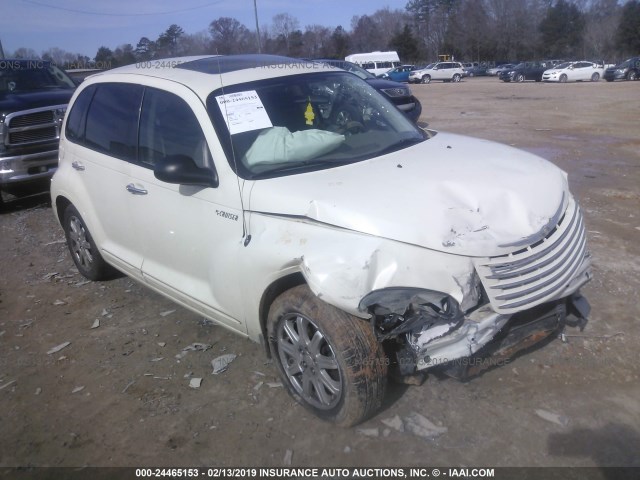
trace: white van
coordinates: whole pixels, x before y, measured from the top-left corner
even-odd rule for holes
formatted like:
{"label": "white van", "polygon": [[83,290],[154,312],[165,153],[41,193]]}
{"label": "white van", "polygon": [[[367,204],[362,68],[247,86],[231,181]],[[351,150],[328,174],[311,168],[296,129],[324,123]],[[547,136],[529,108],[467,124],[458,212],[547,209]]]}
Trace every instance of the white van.
{"label": "white van", "polygon": [[345,60],[357,64],[377,76],[382,74],[393,68],[397,67],[401,65],[399,57],[396,51],[390,51],[386,52],[374,51],[376,52],[351,54],[345,57]]}

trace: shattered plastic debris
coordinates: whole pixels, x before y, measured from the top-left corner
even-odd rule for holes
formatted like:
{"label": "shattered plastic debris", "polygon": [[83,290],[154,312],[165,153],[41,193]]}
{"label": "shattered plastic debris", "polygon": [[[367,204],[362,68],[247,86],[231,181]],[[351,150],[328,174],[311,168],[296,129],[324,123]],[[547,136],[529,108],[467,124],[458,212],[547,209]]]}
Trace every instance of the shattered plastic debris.
{"label": "shattered plastic debris", "polygon": [[84,390],[85,386],[77,386],[72,390],[72,394],[78,393],[79,392],[83,390]]}
{"label": "shattered plastic debris", "polygon": [[261,381],[257,383],[253,388],[254,391],[258,391],[263,385],[265,383]]}
{"label": "shattered plastic debris", "polygon": [[160,316],[163,317],[167,316],[175,312],[177,310],[173,309],[175,310],[170,310],[164,311],[160,313]]}
{"label": "shattered plastic debris", "polygon": [[182,351],[175,356],[176,359],[181,359],[185,357],[189,351],[201,351],[203,352],[208,350],[213,346],[209,344],[199,343],[192,343],[192,344],[188,346],[183,348]]}
{"label": "shattered plastic debris", "polygon": [[36,387],[35,394],[36,395],[40,395],[42,391],[42,388],[38,387],[37,389]]}
{"label": "shattered plastic debris", "polygon": [[407,431],[417,436],[430,440],[434,439],[448,431],[448,427],[441,427],[436,425],[422,415],[415,412],[413,412],[405,417],[404,425],[406,430]]}
{"label": "shattered plastic debris", "polygon": [[58,299],[53,302],[54,307],[55,306],[57,306],[66,305],[67,303],[61,300]]}
{"label": "shattered plastic debris", "polygon": [[202,382],[202,378],[198,378],[194,377],[195,378],[191,378],[189,383],[189,387],[196,389],[200,388]]}
{"label": "shattered plastic debris", "polygon": [[549,422],[554,423],[560,426],[565,427],[570,423],[568,418],[562,415],[551,412],[541,409],[536,409],[535,412],[537,416]]}
{"label": "shattered plastic debris", "polygon": [[381,420],[382,423],[388,427],[389,427],[399,432],[404,432],[405,428],[402,420],[399,415],[395,415],[394,417],[387,419],[385,419]]}
{"label": "shattered plastic debris", "polygon": [[163,357],[156,357],[158,358],[154,358],[149,361],[153,362],[158,362],[163,360],[165,358]]}
{"label": "shattered plastic debris", "polygon": [[55,276],[59,275],[59,272],[51,272],[46,274],[41,278],[44,280],[48,280]]}
{"label": "shattered plastic debris", "polygon": [[47,352],[48,355],[50,355],[58,352],[65,348],[71,344],[72,343],[68,341],[54,347]]}
{"label": "shattered plastic debris", "polygon": [[235,354],[225,354],[216,358],[211,362],[213,369],[212,374],[216,375],[222,373],[227,370],[229,364],[235,360],[236,356]]}
{"label": "shattered plastic debris", "polygon": [[166,346],[166,342],[158,342],[157,344],[159,345],[157,346],[164,347]]}
{"label": "shattered plastic debris", "polygon": [[287,449],[284,457],[283,462],[285,466],[290,466],[292,465],[293,451],[288,449]]}
{"label": "shattered plastic debris", "polygon": [[100,325],[100,321],[99,319],[95,319],[90,329],[95,329],[99,327]]}
{"label": "shattered plastic debris", "polygon": [[0,390],[2,390],[7,387],[16,383],[16,380],[12,380],[2,385],[0,385]]}
{"label": "shattered plastic debris", "polygon": [[283,387],[283,384],[279,382],[267,382],[267,386],[270,388],[276,388]]}
{"label": "shattered plastic debris", "polygon": [[355,431],[360,434],[369,437],[379,437],[379,430],[376,426],[376,428],[359,428]]}

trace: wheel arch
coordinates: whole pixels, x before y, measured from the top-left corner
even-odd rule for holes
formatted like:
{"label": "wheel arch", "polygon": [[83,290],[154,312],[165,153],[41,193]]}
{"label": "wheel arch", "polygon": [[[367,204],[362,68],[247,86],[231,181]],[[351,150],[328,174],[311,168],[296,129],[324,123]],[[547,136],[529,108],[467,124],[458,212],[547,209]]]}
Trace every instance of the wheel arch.
{"label": "wheel arch", "polygon": [[270,345],[268,340],[267,327],[267,320],[270,308],[274,300],[280,295],[290,289],[303,284],[307,284],[306,280],[301,272],[294,272],[279,278],[272,282],[264,291],[261,297],[259,307],[259,320],[261,333],[263,341],[261,342],[268,358],[271,358],[271,354]]}
{"label": "wheel arch", "polygon": [[67,198],[61,195],[55,199],[56,217],[61,226],[63,223],[64,213],[67,207],[73,203]]}

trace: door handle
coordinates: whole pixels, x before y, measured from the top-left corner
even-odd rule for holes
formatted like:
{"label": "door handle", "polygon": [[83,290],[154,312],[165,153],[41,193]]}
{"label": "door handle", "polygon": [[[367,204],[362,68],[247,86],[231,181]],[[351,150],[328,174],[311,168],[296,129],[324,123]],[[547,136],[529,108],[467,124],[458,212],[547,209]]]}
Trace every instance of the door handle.
{"label": "door handle", "polygon": [[135,195],[145,195],[149,192],[145,189],[136,187],[135,185],[131,183],[126,186],[127,191]]}
{"label": "door handle", "polygon": [[73,161],[75,162],[72,162],[72,168],[79,171],[84,171],[85,169],[84,165],[83,165],[77,161]]}

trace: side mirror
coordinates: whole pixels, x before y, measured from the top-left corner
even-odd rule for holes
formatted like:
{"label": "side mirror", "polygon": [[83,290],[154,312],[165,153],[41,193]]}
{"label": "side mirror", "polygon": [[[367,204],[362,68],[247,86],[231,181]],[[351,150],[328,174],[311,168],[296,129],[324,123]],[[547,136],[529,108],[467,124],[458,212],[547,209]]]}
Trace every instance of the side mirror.
{"label": "side mirror", "polygon": [[214,171],[204,168],[198,167],[190,156],[183,155],[170,155],[160,160],[155,164],[154,171],[154,176],[161,181],[174,184],[212,187],[216,187],[220,184],[217,175]]}

